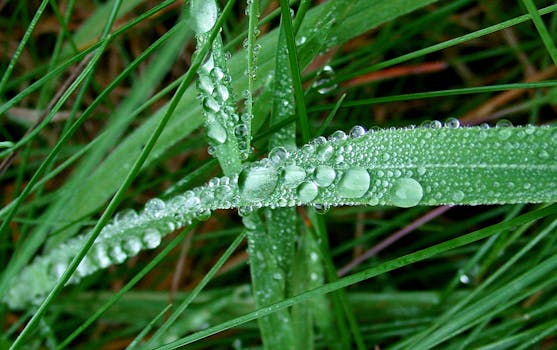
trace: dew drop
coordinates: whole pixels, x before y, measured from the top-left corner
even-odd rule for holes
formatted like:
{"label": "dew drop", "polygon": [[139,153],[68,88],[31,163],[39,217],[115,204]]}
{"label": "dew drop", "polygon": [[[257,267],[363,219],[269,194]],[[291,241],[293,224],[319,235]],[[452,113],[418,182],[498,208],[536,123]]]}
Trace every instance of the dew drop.
{"label": "dew drop", "polygon": [[336,172],[335,171],[332,167],[325,165],[319,165],[315,170],[314,175],[314,179],[317,185],[321,187],[326,187],[332,184],[336,176]]}
{"label": "dew drop", "polygon": [[325,214],[329,211],[330,207],[329,205],[325,204],[314,204],[313,207],[317,214]]}
{"label": "dew drop", "polygon": [[159,231],[153,228],[148,228],[143,236],[143,242],[146,248],[149,249],[153,249],[155,248],[161,243],[162,237]]}
{"label": "dew drop", "polygon": [[268,157],[271,161],[272,162],[276,164],[289,157],[289,153],[286,149],[286,148],[280,146],[272,149],[269,153]]}
{"label": "dew drop", "polygon": [[445,126],[446,128],[455,129],[459,127],[460,125],[460,121],[456,118],[448,118],[445,122]]}
{"label": "dew drop", "polygon": [[298,166],[294,165],[288,165],[283,168],[282,175],[285,185],[292,187],[298,186],[299,184],[303,182],[306,176],[306,173],[304,169]]}
{"label": "dew drop", "polygon": [[132,236],[131,236],[124,241],[123,246],[124,250],[130,255],[133,256],[139,253],[140,249],[141,251],[142,244],[139,238]]}
{"label": "dew drop", "polygon": [[215,121],[212,121],[208,126],[207,135],[208,137],[216,142],[221,144],[225,142],[227,138],[227,134],[226,130],[219,122]]}
{"label": "dew drop", "polygon": [[345,132],[341,130],[337,130],[330,135],[328,139],[332,141],[346,140],[347,138],[347,136]]}
{"label": "dew drop", "polygon": [[194,19],[197,33],[205,33],[211,30],[217,20],[218,14],[218,9],[215,1],[197,0],[192,0],[190,3],[191,9]]}
{"label": "dew drop", "polygon": [[455,202],[459,202],[463,200],[465,196],[463,191],[457,190],[452,194],[452,198]]}
{"label": "dew drop", "polygon": [[309,202],[316,198],[318,194],[318,188],[316,184],[311,181],[307,181],[303,183],[297,188],[297,195],[299,200],[305,203],[305,202]]}
{"label": "dew drop", "polygon": [[337,191],[338,189],[338,195],[343,198],[359,198],[363,196],[369,189],[370,185],[370,176],[366,169],[359,167],[355,167],[346,170],[342,176],[338,184]]}
{"label": "dew drop", "polygon": [[470,284],[471,280],[470,282],[470,277],[467,275],[463,273],[459,275],[459,281],[463,284]]}
{"label": "dew drop", "polygon": [[358,138],[364,136],[366,132],[365,128],[361,126],[357,125],[350,130],[349,136],[353,138]]}
{"label": "dew drop", "polygon": [[113,246],[110,252],[110,255],[114,262],[119,263],[117,264],[121,263],[126,260],[127,256],[125,252],[123,251],[122,247],[118,244],[117,244]]}
{"label": "dew drop", "polygon": [[506,128],[511,127],[513,126],[511,122],[510,121],[505,119],[502,119],[496,122],[496,128]]}
{"label": "dew drop", "polygon": [[145,214],[153,218],[158,219],[164,216],[166,206],[164,201],[158,198],[153,198],[148,201],[147,202],[145,206]]}
{"label": "dew drop", "polygon": [[218,102],[211,96],[208,96],[203,99],[203,104],[205,111],[215,113],[219,111],[221,107],[220,106]]}
{"label": "dew drop", "polygon": [[322,144],[318,146],[317,151],[317,157],[319,160],[324,162],[330,159],[334,152],[334,148],[329,144]]}
{"label": "dew drop", "polygon": [[546,160],[544,159],[549,159],[550,157],[549,153],[545,150],[541,150],[543,151],[540,151],[538,155],[539,157],[540,158]]}
{"label": "dew drop", "polygon": [[241,195],[248,201],[259,201],[268,197],[273,191],[277,184],[278,178],[276,169],[264,166],[256,166],[252,167],[244,168],[240,174],[239,173],[238,183]]}
{"label": "dew drop", "polygon": [[415,180],[411,178],[400,178],[396,180],[389,193],[390,195],[390,199],[393,205],[404,208],[413,207],[419,203],[423,196],[423,190],[421,184]]}
{"label": "dew drop", "polygon": [[420,166],[416,169],[418,174],[420,175],[424,175],[426,172],[426,168],[422,166]]}

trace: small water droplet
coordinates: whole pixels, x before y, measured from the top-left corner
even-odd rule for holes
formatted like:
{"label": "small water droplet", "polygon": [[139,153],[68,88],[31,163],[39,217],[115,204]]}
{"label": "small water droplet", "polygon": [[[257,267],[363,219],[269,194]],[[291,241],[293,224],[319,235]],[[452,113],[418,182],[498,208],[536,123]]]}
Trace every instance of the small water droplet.
{"label": "small water droplet", "polygon": [[134,256],[138,254],[141,249],[142,245],[142,244],[140,239],[134,236],[129,236],[123,243],[123,247],[124,249],[129,255]]}
{"label": "small water droplet", "polygon": [[296,187],[305,180],[306,174],[305,170],[299,166],[293,165],[289,165],[284,167],[281,174],[284,181],[285,185],[292,187]]}
{"label": "small water droplet", "polygon": [[165,212],[165,208],[166,206],[164,201],[158,198],[152,198],[146,203],[145,208],[145,214],[150,217],[157,219],[161,218],[164,216]]}
{"label": "small water droplet", "polygon": [[314,204],[313,207],[317,214],[324,214],[328,212],[330,208],[330,206],[325,204]]}
{"label": "small water droplet", "polygon": [[284,147],[280,146],[272,149],[269,153],[268,157],[271,161],[272,162],[276,164],[288,158],[289,154],[289,152]]}
{"label": "small water droplet", "polygon": [[330,159],[334,152],[334,148],[329,144],[322,144],[317,147],[317,157],[319,160],[324,162]]}
{"label": "small water droplet", "polygon": [[332,184],[336,176],[336,172],[335,171],[332,167],[325,165],[320,165],[315,169],[314,174],[314,179],[318,186],[322,187],[326,187]]}
{"label": "small water droplet", "polygon": [[350,130],[350,134],[349,132],[351,138],[358,138],[364,136],[366,132],[365,128],[361,126],[357,125]]}
{"label": "small water droplet", "polygon": [[225,142],[227,138],[227,134],[226,130],[219,122],[215,121],[212,121],[207,127],[207,136],[211,139],[220,144],[224,143]]}
{"label": "small water droplet", "polygon": [[341,130],[337,130],[330,135],[328,139],[332,141],[346,140],[348,138],[345,132]]}
{"label": "small water droplet", "polygon": [[510,121],[505,119],[502,119],[496,122],[496,128],[506,128],[511,127],[513,126],[511,122]]}
{"label": "small water droplet", "polygon": [[318,194],[318,188],[316,184],[311,181],[307,181],[298,186],[297,191],[297,195],[299,200],[304,203],[309,202],[316,198]]}
{"label": "small water droplet", "polygon": [[390,194],[390,199],[393,205],[404,208],[412,207],[417,205],[423,197],[423,190],[421,184],[415,180],[411,178],[398,178],[395,182],[389,192]]}
{"label": "small water droplet", "polygon": [[366,169],[359,167],[355,167],[346,170],[342,175],[337,188],[339,196],[343,198],[359,198],[363,196],[369,189],[370,185],[370,176]]}
{"label": "small water droplet", "polygon": [[277,185],[278,177],[276,169],[271,167],[261,166],[256,166],[252,167],[244,168],[239,175],[238,182],[241,195],[248,201],[259,201],[267,198],[273,191]]}
{"label": "small water droplet", "polygon": [[121,263],[126,260],[127,256],[120,245],[119,244],[115,244],[114,246],[113,244],[111,251],[110,250],[110,255],[114,262],[118,264]]}
{"label": "small water droplet", "polygon": [[452,198],[455,202],[459,202],[463,200],[465,196],[463,191],[457,190],[452,194]]}
{"label": "small water droplet", "polygon": [[332,91],[337,88],[337,84],[334,81],[334,75],[335,73],[332,67],[328,65],[325,65],[322,70],[316,79],[316,80],[312,85],[312,87],[317,88],[318,94],[326,94]]}
{"label": "small water droplet", "polygon": [[211,96],[206,96],[203,100],[203,104],[205,111],[212,113],[215,113],[219,111],[221,107],[217,101]]}
{"label": "small water droplet", "polygon": [[459,281],[463,284],[470,284],[471,281],[469,276],[463,273],[459,275]]}
{"label": "small water droplet", "polygon": [[460,121],[456,118],[448,118],[445,122],[445,127],[447,128],[454,129],[459,127],[460,125]]}
{"label": "small water droplet", "polygon": [[147,249],[153,249],[157,247],[161,243],[162,237],[159,231],[153,228],[147,228],[145,232],[142,239],[144,244]]}
{"label": "small water droplet", "polygon": [[298,46],[302,45],[306,42],[307,38],[304,36],[300,36],[296,38],[296,45]]}
{"label": "small water droplet", "polygon": [[550,158],[550,154],[545,150],[541,150],[538,155],[539,157],[540,158],[546,160],[544,159],[548,159]]}

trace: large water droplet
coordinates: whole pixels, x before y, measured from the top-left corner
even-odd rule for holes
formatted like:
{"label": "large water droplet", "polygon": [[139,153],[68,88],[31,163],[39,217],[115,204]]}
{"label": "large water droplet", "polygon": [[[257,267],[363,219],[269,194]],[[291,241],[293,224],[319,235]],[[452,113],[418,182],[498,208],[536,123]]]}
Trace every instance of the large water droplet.
{"label": "large water droplet", "polygon": [[421,184],[415,180],[411,178],[401,178],[396,180],[394,184],[390,190],[390,199],[393,205],[400,207],[406,208],[414,206],[419,203],[423,196],[423,190]]}
{"label": "large water droplet", "polygon": [[300,201],[305,202],[309,202],[316,198],[318,193],[318,188],[316,184],[311,181],[307,181],[303,183],[297,188],[297,194]]}
{"label": "large water droplet", "polygon": [[324,162],[331,158],[334,152],[334,148],[329,144],[322,144],[317,147],[317,157],[319,160]]}
{"label": "large water droplet", "polygon": [[207,136],[211,139],[221,144],[225,142],[227,138],[227,134],[226,130],[219,122],[215,121],[213,121],[208,125]]}
{"label": "large water droplet", "polygon": [[273,191],[277,185],[278,177],[276,169],[264,166],[256,166],[254,167],[246,168],[239,174],[238,183],[241,195],[247,200],[252,201],[259,201],[268,197]]}
{"label": "large water droplet", "polygon": [[287,186],[293,187],[297,186],[305,180],[306,174],[305,170],[298,166],[294,165],[288,165],[283,168],[282,175],[284,182]]}
{"label": "large water droplet", "polygon": [[345,198],[359,198],[363,196],[369,189],[370,183],[370,176],[366,169],[359,167],[354,167],[346,170],[342,176],[339,182],[337,187],[339,196]]}
{"label": "large water droplet", "polygon": [[332,184],[336,176],[336,172],[335,171],[332,167],[325,165],[320,165],[315,169],[314,176],[315,181],[319,187],[326,187]]}
{"label": "large water droplet", "polygon": [[164,201],[158,198],[152,198],[146,203],[145,208],[145,214],[156,219],[158,219],[164,216],[166,206]]}
{"label": "large water droplet", "polygon": [[205,33],[212,29],[212,28],[216,22],[218,15],[218,10],[217,6],[216,1],[199,0],[192,0],[190,3],[191,12],[193,16],[195,23],[195,29],[198,34]]}
{"label": "large water droplet", "polygon": [[350,137],[354,138],[358,138],[364,136],[366,132],[365,128],[361,126],[357,125],[353,127],[352,128],[350,131]]}
{"label": "large water droplet", "polygon": [[143,241],[147,249],[153,249],[155,248],[161,243],[162,237],[159,231],[153,228],[148,228],[145,232],[143,236]]}

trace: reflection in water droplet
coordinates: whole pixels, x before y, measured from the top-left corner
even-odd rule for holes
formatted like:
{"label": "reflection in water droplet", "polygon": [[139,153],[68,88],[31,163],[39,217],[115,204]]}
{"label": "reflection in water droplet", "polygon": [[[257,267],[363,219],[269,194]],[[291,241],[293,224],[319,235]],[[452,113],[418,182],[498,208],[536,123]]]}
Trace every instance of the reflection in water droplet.
{"label": "reflection in water droplet", "polygon": [[414,206],[419,203],[423,196],[423,190],[421,184],[415,180],[411,178],[398,178],[395,182],[389,192],[390,196],[390,200],[393,205],[400,207],[406,208]]}
{"label": "reflection in water droplet", "polygon": [[338,195],[343,198],[359,198],[363,196],[369,189],[370,185],[370,176],[366,169],[359,167],[355,167],[346,170],[342,176],[338,184],[337,191],[338,189]]}

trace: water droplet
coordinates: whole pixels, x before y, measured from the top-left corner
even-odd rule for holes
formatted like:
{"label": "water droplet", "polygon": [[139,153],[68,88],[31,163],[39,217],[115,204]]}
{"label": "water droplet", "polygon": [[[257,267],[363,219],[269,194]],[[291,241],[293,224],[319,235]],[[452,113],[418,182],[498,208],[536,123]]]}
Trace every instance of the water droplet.
{"label": "water droplet", "polygon": [[317,157],[319,160],[324,162],[331,158],[334,152],[334,148],[329,144],[322,144],[318,146],[317,151]]}
{"label": "water droplet", "polygon": [[190,3],[190,7],[195,23],[195,29],[198,34],[205,33],[211,30],[217,20],[218,14],[218,10],[217,6],[216,1],[197,0],[192,0]]}
{"label": "water droplet", "polygon": [[210,122],[207,127],[207,136],[211,139],[221,144],[225,142],[227,138],[227,134],[226,130],[219,122],[216,121]]}
{"label": "water droplet", "polygon": [[324,214],[328,212],[330,208],[330,206],[325,204],[314,204],[313,207],[317,214]]}
{"label": "water droplet", "polygon": [[280,146],[272,149],[269,153],[268,157],[271,161],[272,162],[276,164],[289,157],[289,152],[284,147]]}
{"label": "water droplet", "polygon": [[234,130],[235,135],[240,138],[247,136],[248,132],[248,129],[247,125],[243,124],[239,124],[241,125],[237,125]]}
{"label": "water droplet", "polygon": [[347,138],[347,136],[345,132],[341,130],[338,130],[334,132],[329,136],[329,140],[333,141],[346,140]]}
{"label": "water droplet", "polygon": [[338,184],[337,191],[338,189],[338,195],[343,198],[359,198],[363,196],[369,189],[370,185],[370,176],[366,169],[359,167],[355,167],[346,170],[342,176]]}
{"label": "water droplet", "polygon": [[97,264],[100,268],[105,268],[111,265],[111,262],[106,252],[106,250],[104,246],[100,245],[96,245],[94,256],[94,258]]}
{"label": "water droplet", "polygon": [[426,172],[426,168],[422,166],[420,166],[416,169],[418,174],[420,175],[424,175]]}
{"label": "water droplet", "polygon": [[127,257],[126,253],[124,252],[122,248],[119,244],[114,244],[110,252],[110,255],[114,262],[119,263],[117,264],[124,262]]}
{"label": "water droplet", "polygon": [[316,184],[311,181],[307,181],[303,183],[297,188],[297,195],[300,201],[305,203],[311,201],[317,197],[318,193],[318,188]]}
{"label": "water droplet", "polygon": [[165,212],[165,208],[166,206],[164,201],[158,198],[152,198],[146,203],[145,208],[145,214],[153,218],[158,219],[163,217]]}
{"label": "water droplet", "polygon": [[212,94],[213,90],[214,90],[214,86],[209,76],[202,74],[199,75],[198,84],[198,88],[203,91],[208,95]]}
{"label": "water droplet", "polygon": [[241,173],[239,174],[238,183],[241,195],[247,200],[252,201],[259,201],[267,198],[274,190],[277,184],[278,178],[276,169],[264,166],[256,166],[243,169]]}
{"label": "water droplet", "polygon": [[400,207],[405,208],[411,207],[417,205],[423,197],[423,190],[421,184],[415,180],[411,178],[398,178],[390,190],[390,199],[393,205]]}
{"label": "water droplet", "polygon": [[511,122],[510,121],[505,119],[502,119],[496,122],[496,128],[506,128],[511,127],[513,126]]}
{"label": "water droplet", "polygon": [[298,166],[294,165],[288,165],[283,168],[282,172],[282,176],[286,185],[292,187],[298,186],[299,184],[303,182],[306,176],[306,173],[304,169]]}
{"label": "water droplet", "polygon": [[350,130],[350,137],[354,138],[358,138],[364,136],[366,132],[365,128],[361,126],[357,125]]}
{"label": "water droplet", "polygon": [[162,237],[159,231],[153,228],[147,228],[143,236],[143,242],[146,248],[149,249],[153,249],[157,247],[161,243]]}
{"label": "water droplet", "polygon": [[550,154],[545,150],[541,150],[543,151],[540,151],[538,155],[540,158],[546,160],[544,159],[548,159],[550,158]]}
{"label": "water droplet", "polygon": [[223,85],[217,85],[216,90],[216,97],[220,99],[222,101],[226,101],[229,99],[230,95],[230,94],[227,88]]}
{"label": "water droplet", "polygon": [[337,88],[337,84],[334,81],[334,71],[332,67],[328,65],[325,65],[316,80],[312,85],[312,87],[317,88],[318,94],[326,94],[332,91]]}
{"label": "water droplet", "polygon": [[136,237],[132,236],[125,239],[127,240],[123,242],[123,247],[124,249],[129,255],[134,256],[138,254],[141,249],[142,245],[141,240]]}
{"label": "water droplet", "polygon": [[314,175],[314,179],[318,186],[322,187],[326,187],[332,184],[336,176],[336,172],[335,171],[332,167],[325,165],[319,165],[315,170]]}
{"label": "water droplet", "polygon": [[205,111],[213,113],[215,113],[219,111],[221,107],[217,101],[211,96],[206,96],[203,100],[203,104]]}
{"label": "water droplet", "polygon": [[456,118],[448,118],[445,122],[445,127],[447,128],[454,129],[459,127],[460,125],[460,121]]}
{"label": "water droplet", "polygon": [[459,275],[459,281],[464,284],[469,284],[471,281],[469,276],[463,273]]}
{"label": "water droplet", "polygon": [[296,45],[298,46],[302,45],[306,42],[307,38],[305,36],[301,36],[297,38],[296,39]]}
{"label": "water droplet", "polygon": [[455,202],[459,202],[463,200],[465,196],[464,192],[457,190],[452,194],[452,198]]}

